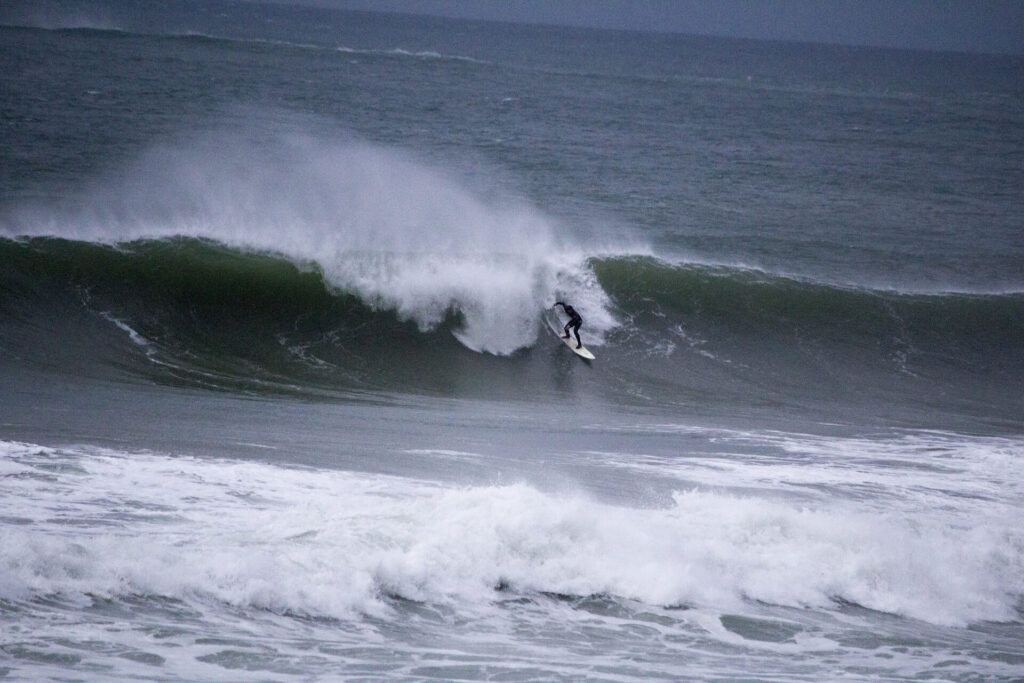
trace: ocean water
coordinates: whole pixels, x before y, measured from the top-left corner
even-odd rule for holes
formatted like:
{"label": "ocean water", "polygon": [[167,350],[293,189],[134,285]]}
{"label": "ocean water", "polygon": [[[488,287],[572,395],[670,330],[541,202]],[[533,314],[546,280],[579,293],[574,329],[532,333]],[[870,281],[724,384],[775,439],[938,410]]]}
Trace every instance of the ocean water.
{"label": "ocean water", "polygon": [[[1024,669],[1024,59],[512,25],[218,2],[60,2],[0,4],[0,676],[13,679],[278,680],[302,679],[515,680],[1021,680]],[[544,328],[542,316],[558,298],[580,309],[593,364],[575,357]]]}

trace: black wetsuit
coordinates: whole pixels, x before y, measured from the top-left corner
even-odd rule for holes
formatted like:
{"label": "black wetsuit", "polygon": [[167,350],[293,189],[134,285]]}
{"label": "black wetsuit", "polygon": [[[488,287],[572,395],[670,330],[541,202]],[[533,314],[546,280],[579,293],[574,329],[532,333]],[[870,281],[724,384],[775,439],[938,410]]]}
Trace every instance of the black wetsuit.
{"label": "black wetsuit", "polygon": [[556,302],[555,306],[561,305],[566,314],[570,316],[570,320],[564,327],[564,338],[569,339],[569,329],[572,328],[577,341],[577,348],[582,348],[582,343],[579,334],[579,329],[582,324],[582,319],[578,312],[570,305],[560,302]]}

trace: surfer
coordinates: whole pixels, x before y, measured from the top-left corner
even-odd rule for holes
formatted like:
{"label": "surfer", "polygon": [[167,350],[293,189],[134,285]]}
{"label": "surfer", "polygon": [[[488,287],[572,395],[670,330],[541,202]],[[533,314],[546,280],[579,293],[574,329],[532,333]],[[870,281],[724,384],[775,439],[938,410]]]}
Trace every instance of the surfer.
{"label": "surfer", "polygon": [[582,324],[582,319],[578,312],[570,305],[559,301],[554,304],[556,306],[562,306],[564,311],[570,318],[569,322],[564,327],[564,332],[563,339],[570,339],[569,331],[570,327],[573,329],[577,343],[577,349],[583,348],[579,333],[579,329]]}

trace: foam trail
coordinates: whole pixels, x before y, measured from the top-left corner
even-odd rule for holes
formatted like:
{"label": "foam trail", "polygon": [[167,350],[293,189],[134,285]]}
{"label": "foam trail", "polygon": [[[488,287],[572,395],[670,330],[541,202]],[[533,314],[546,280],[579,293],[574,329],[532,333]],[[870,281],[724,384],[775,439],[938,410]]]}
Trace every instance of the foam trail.
{"label": "foam trail", "polygon": [[589,343],[600,343],[603,333],[615,324],[607,298],[589,274],[585,254],[567,239],[566,229],[523,200],[504,193],[473,188],[448,173],[399,151],[357,140],[289,135],[253,140],[231,133],[210,133],[176,146],[152,149],[123,173],[104,179],[74,211],[24,210],[5,218],[3,231],[13,235],[50,235],[110,243],[181,236],[210,239],[236,247],[274,252],[322,271],[329,284],[358,295],[377,308],[394,310],[424,330],[433,329],[454,314],[462,324],[457,337],[474,350],[506,355],[535,341],[540,313],[567,289],[589,315]]}
{"label": "foam trail", "polygon": [[622,508],[579,496],[544,492],[527,485],[456,488],[415,480],[347,472],[310,471],[249,462],[215,461],[80,448],[60,450],[0,442],[0,471],[9,483],[0,493],[6,515],[24,523],[1,527],[0,599],[21,600],[40,595],[83,596],[155,595],[188,601],[206,596],[236,606],[341,617],[387,611],[387,595],[472,610],[489,608],[500,585],[517,592],[627,597],[658,605],[688,604],[722,610],[739,609],[750,600],[790,606],[831,609],[838,598],[878,610],[945,624],[1012,619],[1021,594],[1024,538],[1013,519],[997,515],[959,518],[953,523],[924,513],[892,515],[837,505],[808,508],[757,498],[696,491],[677,494],[666,509]]}

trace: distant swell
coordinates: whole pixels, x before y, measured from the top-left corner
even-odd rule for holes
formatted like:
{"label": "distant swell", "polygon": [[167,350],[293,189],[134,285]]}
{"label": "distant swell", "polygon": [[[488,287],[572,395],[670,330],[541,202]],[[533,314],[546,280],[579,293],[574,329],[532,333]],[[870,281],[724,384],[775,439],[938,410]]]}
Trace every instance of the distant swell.
{"label": "distant swell", "polygon": [[324,51],[372,59],[398,59],[402,58],[462,62],[468,64],[486,65],[490,62],[463,55],[446,54],[431,50],[414,50],[397,47],[389,49],[367,49],[344,46],[269,39],[265,38],[240,37],[192,31],[151,32],[137,28],[129,29],[114,25],[109,21],[72,17],[28,16],[0,23],[0,27],[21,29],[53,31],[69,34],[102,34],[112,37],[134,38],[198,43],[221,44],[226,47],[235,45],[249,49],[262,46],[267,49]]}

